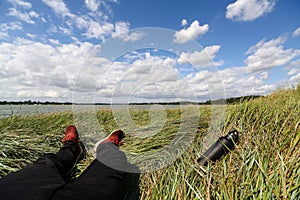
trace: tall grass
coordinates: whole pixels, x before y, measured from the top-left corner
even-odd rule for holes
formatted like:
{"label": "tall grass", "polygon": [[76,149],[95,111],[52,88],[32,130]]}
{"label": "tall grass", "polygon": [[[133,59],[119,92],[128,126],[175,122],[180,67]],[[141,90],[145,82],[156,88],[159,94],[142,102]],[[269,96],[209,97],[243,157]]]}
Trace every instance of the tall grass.
{"label": "tall grass", "polygon": [[[235,150],[217,162],[205,167],[198,165],[196,160],[199,155],[203,138],[209,127],[210,113],[208,108],[201,107],[201,119],[198,125],[197,134],[188,150],[170,165],[154,172],[142,173],[140,183],[141,199],[164,199],[169,200],[178,199],[182,200],[203,199],[300,199],[300,86],[296,89],[280,90],[269,96],[243,102],[234,105],[228,106],[226,119],[223,130],[224,135],[231,127],[240,130],[240,141]],[[74,122],[71,111],[62,113],[33,116],[25,116],[13,117],[0,120],[0,177],[4,176],[9,173],[18,170],[35,159],[44,152],[55,152],[60,148],[64,130],[67,125]],[[163,127],[159,137],[150,137],[145,139],[127,138],[126,143],[122,148],[127,151],[140,152],[151,151],[167,144],[172,138],[172,133],[176,133],[181,112],[177,109],[167,110],[167,121]],[[102,110],[97,113],[98,120],[107,133],[119,127],[114,118],[113,113],[109,110]],[[148,111],[133,110],[131,116],[138,124],[143,125],[149,123]],[[92,159],[91,155],[79,164],[79,168],[82,172]]]}
{"label": "tall grass", "polygon": [[[143,193],[142,194],[143,199],[267,199],[300,199],[300,146],[299,142],[300,138],[300,86],[295,90],[279,91],[267,97],[253,100],[228,107],[228,113],[224,129],[224,133],[232,127],[238,129],[241,133],[240,143],[234,151],[218,162],[204,169],[197,165],[192,157],[197,151],[198,145],[192,146],[190,151],[185,154],[172,165],[155,173],[144,174],[141,185]],[[195,145],[201,143],[201,137],[196,137]]]}

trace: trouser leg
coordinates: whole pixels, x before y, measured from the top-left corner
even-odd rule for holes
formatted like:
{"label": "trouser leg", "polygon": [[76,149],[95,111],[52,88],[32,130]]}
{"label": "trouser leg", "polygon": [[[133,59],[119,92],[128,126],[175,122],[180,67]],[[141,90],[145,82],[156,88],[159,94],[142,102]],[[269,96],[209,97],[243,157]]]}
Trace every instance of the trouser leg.
{"label": "trouser leg", "polygon": [[2,200],[21,200],[47,199],[55,189],[65,184],[65,179],[66,175],[71,169],[75,164],[78,153],[77,145],[73,141],[68,141],[60,150],[57,154],[46,154],[37,159],[34,163],[28,165],[22,169],[14,173],[12,173],[0,179],[0,194]]}
{"label": "trouser leg", "polygon": [[100,144],[97,151],[97,159],[92,162],[89,166],[77,180],[71,183],[67,184],[63,187],[58,189],[53,195],[51,199],[53,200],[84,199],[89,199],[114,200],[123,199],[125,194],[125,190],[124,179],[126,175],[127,160],[124,152],[120,151],[117,146],[111,143],[106,143],[104,144]]}
{"label": "trouser leg", "polygon": [[67,178],[68,175],[71,170],[75,165],[80,152],[79,145],[72,141],[67,141],[61,149],[55,154],[50,154],[49,159],[50,159],[54,162],[58,169],[60,173],[63,178]]}

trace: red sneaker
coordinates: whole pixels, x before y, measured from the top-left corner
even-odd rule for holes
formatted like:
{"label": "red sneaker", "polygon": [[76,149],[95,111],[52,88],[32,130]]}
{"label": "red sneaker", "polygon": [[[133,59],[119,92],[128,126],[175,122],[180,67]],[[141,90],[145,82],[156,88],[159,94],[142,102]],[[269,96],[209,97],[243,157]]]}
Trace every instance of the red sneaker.
{"label": "red sneaker", "polygon": [[121,130],[116,130],[112,132],[108,137],[103,140],[99,142],[99,144],[103,144],[109,142],[110,142],[118,146],[122,145],[124,143],[120,141],[125,137],[125,136],[124,132]]}
{"label": "red sneaker", "polygon": [[79,144],[79,137],[78,132],[75,126],[74,125],[70,125],[68,126],[67,127],[65,132],[65,136],[62,140],[62,141],[64,144],[68,141],[71,141],[69,140],[76,142],[74,143]]}

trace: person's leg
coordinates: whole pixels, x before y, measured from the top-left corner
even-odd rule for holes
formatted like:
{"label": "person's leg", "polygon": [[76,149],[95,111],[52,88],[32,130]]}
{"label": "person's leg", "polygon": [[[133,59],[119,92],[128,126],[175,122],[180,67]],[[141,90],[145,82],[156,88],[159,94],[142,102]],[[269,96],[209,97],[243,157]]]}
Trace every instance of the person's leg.
{"label": "person's leg", "polygon": [[79,160],[81,149],[78,143],[73,142],[75,141],[69,140],[64,145],[56,154],[52,154],[48,155],[48,158],[52,160],[55,164],[59,171],[61,176],[65,179],[68,179],[71,171],[75,165]]}
{"label": "person's leg", "polygon": [[[57,154],[46,154],[37,159],[33,164],[29,164],[24,168],[14,173],[12,173],[0,179],[0,194],[2,200],[7,200],[11,199],[15,200],[20,199],[47,199],[56,188],[60,187],[65,184],[65,179],[69,171],[71,170],[75,163],[79,153],[80,152],[78,144],[76,141],[70,140],[66,140],[63,146]],[[67,127],[66,136],[68,132],[68,128]],[[74,131],[73,127],[70,131]]]}
{"label": "person's leg", "polygon": [[121,170],[123,166],[125,167],[127,163],[126,157],[124,153],[118,149],[118,147],[112,143],[107,143],[103,144],[100,144],[98,149],[101,149],[97,156],[99,159],[94,160],[77,180],[71,183],[67,184],[63,187],[58,189],[53,195],[51,199],[52,200],[88,199],[90,200],[94,199],[109,200],[113,199],[114,200],[123,199],[125,193],[125,189],[124,180],[126,173]]}
{"label": "person's leg", "polygon": [[71,183],[67,184],[63,187],[58,189],[52,196],[51,200],[87,199],[92,200],[94,199],[109,200],[114,200],[123,199],[125,195],[125,185],[126,167],[128,167],[128,163],[124,152],[120,151],[118,145],[120,145],[122,137],[116,141],[116,137],[111,137],[115,131],[110,135],[110,139],[103,140],[98,146],[97,151],[97,159],[94,160],[77,180]]}

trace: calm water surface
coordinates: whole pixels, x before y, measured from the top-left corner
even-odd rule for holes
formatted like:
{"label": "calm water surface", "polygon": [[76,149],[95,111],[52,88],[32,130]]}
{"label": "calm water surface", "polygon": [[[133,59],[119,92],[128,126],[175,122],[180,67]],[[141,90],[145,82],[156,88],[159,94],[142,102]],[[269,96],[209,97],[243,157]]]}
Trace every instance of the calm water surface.
{"label": "calm water surface", "polygon": [[[145,110],[150,109],[152,105],[79,105],[27,105],[0,105],[0,118],[9,117],[9,116],[18,115],[36,115],[48,113],[52,113],[68,111],[75,111],[85,109],[91,110],[108,109],[141,109]],[[155,105],[155,108],[163,109],[172,108],[177,108],[180,106],[178,105]]]}

